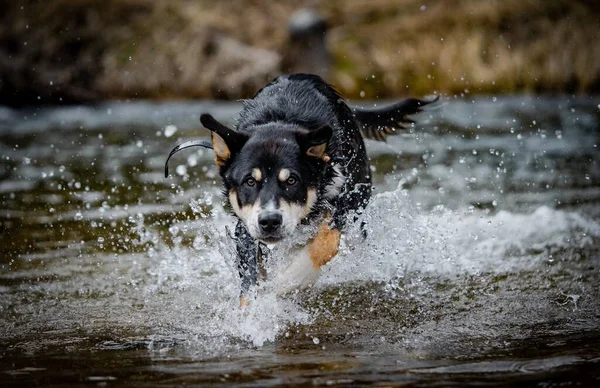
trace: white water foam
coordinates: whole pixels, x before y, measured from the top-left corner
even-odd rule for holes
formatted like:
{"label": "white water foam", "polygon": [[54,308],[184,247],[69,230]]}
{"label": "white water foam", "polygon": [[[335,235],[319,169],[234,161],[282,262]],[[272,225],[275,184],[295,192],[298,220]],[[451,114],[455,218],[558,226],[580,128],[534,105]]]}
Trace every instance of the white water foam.
{"label": "white water foam", "polygon": [[[581,214],[552,209],[546,206],[541,206],[529,214],[517,214],[506,211],[500,211],[492,215],[480,210],[455,211],[439,206],[428,212],[417,211],[404,190],[397,190],[376,195],[366,212],[367,230],[370,237],[362,244],[356,242],[362,240],[357,226],[346,234],[346,241],[351,240],[357,249],[344,251],[327,266],[323,284],[363,280],[386,281],[403,275],[407,272],[416,272],[434,275],[477,274],[484,272],[502,273],[522,270],[540,264],[532,259],[528,252],[543,252],[550,248],[582,247],[592,243],[594,238],[600,238],[600,224],[585,218]],[[547,256],[539,254],[538,260],[548,260]]]}
{"label": "white water foam", "polygon": [[[541,207],[529,214],[518,214],[502,211],[489,215],[482,211],[454,211],[439,207],[430,212],[418,211],[405,192],[401,189],[376,195],[363,216],[367,224],[368,237],[363,243],[360,229],[354,226],[346,234],[340,254],[325,267],[315,286],[318,291],[331,285],[342,285],[347,282],[388,281],[413,273],[437,276],[478,274],[484,272],[498,273],[517,272],[534,267],[550,259],[546,251],[551,248],[584,247],[600,237],[600,224],[575,213]],[[238,300],[240,283],[235,264],[234,245],[224,227],[233,228],[233,219],[220,207],[213,209],[209,222],[181,222],[171,228],[175,243],[174,248],[156,247],[153,255],[160,260],[149,268],[150,283],[146,288],[147,300],[157,298],[160,320],[164,320],[163,325],[175,327],[201,339],[203,347],[209,346],[213,352],[219,347],[229,347],[236,339],[258,346],[271,342],[290,324],[309,324],[313,318],[291,297],[276,297],[269,283],[254,291],[249,308],[240,309]],[[178,236],[183,233],[195,235],[192,249],[178,244]],[[281,259],[267,265],[281,265]]]}

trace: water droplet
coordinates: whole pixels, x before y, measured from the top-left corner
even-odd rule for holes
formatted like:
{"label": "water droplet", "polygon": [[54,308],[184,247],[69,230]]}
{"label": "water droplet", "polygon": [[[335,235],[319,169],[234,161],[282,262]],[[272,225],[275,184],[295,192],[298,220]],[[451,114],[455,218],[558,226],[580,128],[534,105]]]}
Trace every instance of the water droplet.
{"label": "water droplet", "polygon": [[317,345],[320,343],[320,340],[316,337],[313,338],[313,343]]}
{"label": "water droplet", "polygon": [[187,169],[185,165],[178,165],[176,169],[176,173],[181,176],[185,175],[187,173]]}
{"label": "water droplet", "polygon": [[170,137],[174,135],[177,132],[178,128],[174,125],[167,125],[164,130],[164,133],[165,137]]}

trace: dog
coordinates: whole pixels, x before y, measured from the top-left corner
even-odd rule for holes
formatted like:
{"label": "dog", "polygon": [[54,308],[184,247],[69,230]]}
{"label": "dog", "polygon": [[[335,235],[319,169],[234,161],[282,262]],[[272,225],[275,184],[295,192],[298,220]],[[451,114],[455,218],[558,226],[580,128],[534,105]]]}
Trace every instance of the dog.
{"label": "dog", "polygon": [[338,252],[342,232],[349,221],[354,223],[369,201],[372,192],[370,167],[363,138],[385,141],[387,136],[405,131],[413,122],[408,116],[419,112],[427,105],[437,100],[407,99],[387,107],[372,109],[351,109],[335,89],[318,76],[309,74],[281,75],[256,93],[253,99],[245,100],[235,129],[224,125],[205,112],[200,118],[202,125],[211,131],[211,143],[204,141],[194,141],[183,143],[172,150],[165,164],[165,176],[168,177],[168,160],[175,153],[188,147],[201,146],[213,149],[227,200],[237,221],[234,238],[237,252],[237,264],[241,281],[241,304],[245,304],[244,295],[265,276],[263,262],[268,250],[267,246],[281,242],[295,235],[301,225],[313,225],[312,233],[304,246],[294,252],[287,267],[280,276],[278,295],[313,285],[322,266],[328,263]]}

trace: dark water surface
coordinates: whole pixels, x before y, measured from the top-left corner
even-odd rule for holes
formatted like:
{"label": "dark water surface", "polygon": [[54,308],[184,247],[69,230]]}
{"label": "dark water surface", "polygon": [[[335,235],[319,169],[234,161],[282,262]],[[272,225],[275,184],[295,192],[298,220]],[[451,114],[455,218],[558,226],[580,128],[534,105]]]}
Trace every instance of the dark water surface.
{"label": "dark water surface", "polygon": [[[387,143],[367,142],[373,165],[376,193],[365,216],[370,236],[360,245],[357,229],[347,231],[340,255],[327,265],[314,288],[286,298],[276,298],[268,283],[259,289],[249,309],[238,309],[239,282],[234,265],[232,244],[226,232],[234,223],[223,206],[217,173],[210,150],[193,149],[173,157],[169,179],[163,177],[164,158],[177,142],[209,136],[197,120],[201,112],[211,111],[218,119],[232,121],[240,107],[234,103],[180,102],[158,104],[139,102],[63,108],[0,109],[0,382],[4,385],[134,385],[233,384],[267,386],[292,384],[305,385],[413,384],[428,385],[503,384],[553,386],[564,384],[600,386],[600,97],[485,97],[472,100],[448,100],[418,117],[419,124],[412,133],[391,138]],[[272,272],[286,261],[276,248],[269,266]]]}

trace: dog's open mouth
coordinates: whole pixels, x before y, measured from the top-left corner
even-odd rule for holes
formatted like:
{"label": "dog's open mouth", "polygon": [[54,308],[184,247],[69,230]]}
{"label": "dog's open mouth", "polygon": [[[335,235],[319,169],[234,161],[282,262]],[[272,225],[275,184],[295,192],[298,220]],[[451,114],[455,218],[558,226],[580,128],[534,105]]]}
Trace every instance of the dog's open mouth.
{"label": "dog's open mouth", "polygon": [[266,244],[274,244],[280,242],[283,238],[283,236],[279,235],[275,236],[271,235],[269,236],[259,236],[258,239],[259,240]]}
{"label": "dog's open mouth", "polygon": [[256,235],[256,239],[261,241],[266,244],[274,244],[280,242],[285,237],[283,233],[263,233],[257,236]]}

